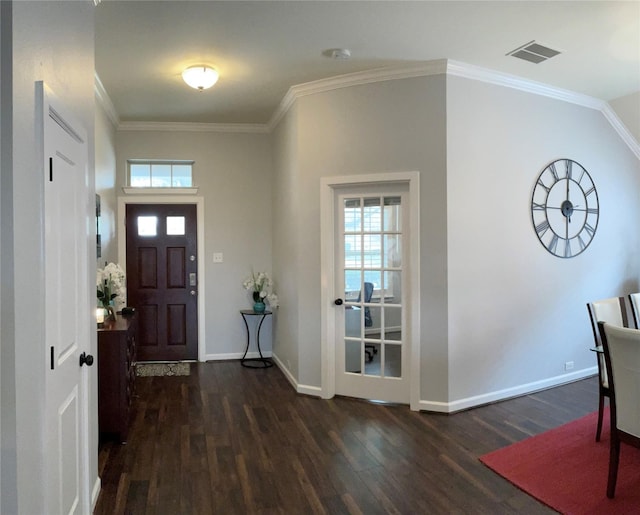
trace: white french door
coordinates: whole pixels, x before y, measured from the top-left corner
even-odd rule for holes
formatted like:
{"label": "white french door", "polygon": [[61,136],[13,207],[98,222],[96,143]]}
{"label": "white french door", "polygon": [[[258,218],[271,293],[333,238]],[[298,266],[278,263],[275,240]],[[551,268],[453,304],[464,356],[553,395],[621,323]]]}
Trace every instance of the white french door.
{"label": "white french door", "polygon": [[407,184],[356,187],[335,190],[334,206],[335,292],[335,393],[353,397],[409,404],[410,378],[409,358],[411,354],[407,318],[409,241],[409,193]]}

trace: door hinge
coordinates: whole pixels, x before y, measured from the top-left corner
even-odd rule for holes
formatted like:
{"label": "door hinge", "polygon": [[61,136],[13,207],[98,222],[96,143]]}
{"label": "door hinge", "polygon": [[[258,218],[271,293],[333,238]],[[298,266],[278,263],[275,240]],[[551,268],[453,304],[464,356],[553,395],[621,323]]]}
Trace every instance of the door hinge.
{"label": "door hinge", "polygon": [[49,160],[49,181],[52,182],[53,180],[53,157],[50,157]]}
{"label": "door hinge", "polygon": [[54,370],[54,357],[55,353],[54,350],[54,346],[51,346],[50,351],[50,366],[51,370]]}

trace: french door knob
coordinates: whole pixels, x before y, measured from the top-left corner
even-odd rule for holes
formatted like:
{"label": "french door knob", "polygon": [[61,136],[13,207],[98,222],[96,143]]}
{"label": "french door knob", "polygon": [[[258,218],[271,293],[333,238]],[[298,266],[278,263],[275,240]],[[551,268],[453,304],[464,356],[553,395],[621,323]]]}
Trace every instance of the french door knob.
{"label": "french door knob", "polygon": [[343,304],[343,300],[340,298],[338,298],[334,300],[334,304],[338,306],[342,305]]}
{"label": "french door knob", "polygon": [[87,355],[84,351],[80,356],[79,361],[81,366],[86,364],[88,366],[92,366],[94,361],[94,357],[91,354]]}

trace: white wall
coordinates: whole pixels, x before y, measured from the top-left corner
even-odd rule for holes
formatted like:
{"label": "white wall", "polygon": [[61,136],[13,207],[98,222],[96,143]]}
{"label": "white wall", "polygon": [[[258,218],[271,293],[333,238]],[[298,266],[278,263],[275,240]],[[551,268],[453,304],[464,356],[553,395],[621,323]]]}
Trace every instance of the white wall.
{"label": "white wall", "polygon": [[295,110],[290,110],[285,118],[297,134],[296,152],[292,153],[277,139],[274,151],[278,164],[274,184],[275,191],[286,191],[298,201],[293,221],[285,227],[274,225],[274,238],[283,238],[283,231],[294,231],[298,236],[287,236],[296,247],[278,257],[278,267],[285,271],[295,268],[297,272],[296,292],[298,307],[297,333],[275,334],[279,346],[285,338],[297,343],[299,356],[299,370],[296,378],[299,384],[319,387],[321,379],[320,340],[320,283],[331,279],[320,276],[320,177],[389,172],[419,171],[421,175],[421,227],[422,255],[420,288],[423,301],[422,321],[424,373],[423,390],[436,397],[446,397],[446,273],[445,160],[446,152],[445,129],[445,77],[441,75],[375,83],[305,96],[297,99]]}
{"label": "white wall", "polygon": [[[2,75],[3,81],[12,80],[13,93],[11,98],[2,97],[3,117],[11,111],[13,117],[11,169],[1,171],[10,174],[13,188],[13,226],[2,225],[2,242],[8,237],[12,238],[15,267],[12,277],[3,277],[2,285],[3,313],[15,313],[13,334],[5,334],[3,321],[3,358],[7,349],[15,351],[15,381],[6,392],[3,372],[3,399],[13,396],[16,404],[8,408],[15,410],[16,432],[13,444],[17,455],[17,470],[7,471],[3,460],[3,473],[14,473],[17,478],[17,491],[7,490],[3,482],[2,507],[17,505],[20,513],[45,513],[43,480],[44,462],[44,376],[46,352],[41,346],[44,340],[43,243],[43,193],[39,171],[42,166],[37,153],[35,118],[35,81],[44,81],[62,102],[69,106],[88,132],[90,168],[87,172],[87,181],[93,200],[93,159],[94,103],[93,99],[94,41],[93,3],[89,2],[34,2],[13,2],[13,21],[11,32],[13,47],[11,73]],[[91,428],[90,484],[97,480],[97,424]],[[86,277],[87,287],[94,296],[95,279]],[[95,390],[88,392],[92,407],[97,405],[97,395]],[[95,353],[96,342],[94,333],[90,343],[91,353]],[[9,456],[12,450],[11,442],[3,441],[3,447],[9,445]],[[94,237],[87,233],[87,245]],[[95,214],[87,212],[87,221]],[[3,41],[6,36],[3,18]],[[3,401],[3,421],[5,416],[5,405]],[[7,298],[12,305],[4,305]],[[3,362],[3,367],[12,366]],[[6,415],[12,417],[10,410]]]}
{"label": "white wall", "polygon": [[12,133],[13,127],[12,108],[12,4],[8,2],[0,2],[0,449],[0,513],[17,513],[16,442],[15,369],[15,350],[13,294],[13,245],[12,150],[13,144]]}
{"label": "white wall", "polygon": [[273,216],[272,228],[273,242],[273,256],[274,278],[277,282],[281,305],[274,319],[274,356],[292,379],[296,381],[299,375],[300,345],[300,334],[299,319],[300,307],[298,302],[300,279],[304,280],[299,270],[304,270],[299,258],[300,247],[298,241],[300,232],[297,214],[300,205],[307,201],[296,194],[299,187],[299,178],[297,162],[298,141],[297,109],[294,105],[272,134],[273,160],[272,202]]}
{"label": "white wall", "polygon": [[[638,290],[640,235],[636,227],[640,216],[640,164],[599,111],[537,95],[457,77],[449,77],[447,89],[447,213],[448,219],[449,335],[450,403],[473,398],[480,403],[485,395],[565,375],[564,363],[573,360],[576,373],[596,366],[594,355],[588,350],[593,341],[585,302]],[[549,162],[566,157],[581,163],[590,173],[599,191],[600,221],[594,240],[584,253],[571,259],[560,259],[549,254],[540,244],[532,226],[530,210],[531,192],[538,175]]]}
{"label": "white wall", "polygon": [[[236,357],[243,352],[246,344],[246,332],[238,310],[250,308],[253,303],[248,292],[242,288],[242,281],[250,275],[252,270],[272,272],[272,168],[271,151],[268,134],[200,132],[127,131],[119,130],[116,137],[118,195],[123,196],[121,188],[125,183],[127,159],[161,159],[194,160],[194,182],[199,188],[198,195],[204,197],[205,221],[204,248],[205,270],[204,290],[206,305],[206,338],[205,349],[206,359],[222,359]],[[271,322],[268,318],[262,326],[261,349],[271,352]],[[223,252],[224,263],[213,264],[213,252]]]}
{"label": "white wall", "polygon": [[[421,174],[421,397],[423,406],[445,405],[454,410],[592,374],[596,363],[589,349],[591,334],[585,304],[590,300],[639,290],[637,263],[640,241],[634,226],[640,212],[640,171],[638,161],[601,112],[562,101],[454,76],[431,76],[356,86],[299,97],[274,133],[274,201],[286,194],[299,200],[275,207],[274,240],[288,246],[285,252],[274,249],[276,268],[296,278],[292,295],[297,301],[297,322],[281,320],[276,335],[276,353],[282,363],[298,349],[298,369],[287,367],[300,388],[309,390],[320,385],[320,283],[329,279],[320,276],[319,205],[319,177],[395,171],[418,170]],[[537,175],[552,160],[566,156],[583,164],[593,175],[600,192],[601,220],[595,240],[584,254],[568,261],[553,257],[539,244],[530,220],[530,195]],[[574,371],[565,373],[564,363],[574,361]]]}
{"label": "white wall", "polygon": [[100,102],[96,102],[95,135],[96,145],[95,154],[95,182],[96,192],[101,198],[100,234],[101,232],[102,256],[96,260],[99,267],[103,267],[105,262],[117,262],[116,216],[117,208],[117,200],[115,184],[116,180],[116,157],[115,144],[116,130]]}

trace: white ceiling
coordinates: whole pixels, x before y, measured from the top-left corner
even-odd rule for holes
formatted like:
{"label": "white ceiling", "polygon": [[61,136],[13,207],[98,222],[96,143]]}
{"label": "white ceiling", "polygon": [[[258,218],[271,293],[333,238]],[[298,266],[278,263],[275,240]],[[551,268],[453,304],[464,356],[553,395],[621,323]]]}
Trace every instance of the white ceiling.
{"label": "white ceiling", "polygon": [[[347,73],[389,66],[399,66],[446,58],[518,76],[608,101],[640,91],[640,1],[593,1],[365,1],[148,1],[103,0],[96,8],[96,70],[122,121],[237,123],[266,124],[291,86]],[[200,93],[184,85],[180,72],[191,64],[213,64],[220,73],[220,81],[211,89]],[[504,54],[533,40],[563,53],[538,65]],[[341,47],[350,49],[352,58],[346,61],[323,58],[323,50]]]}

